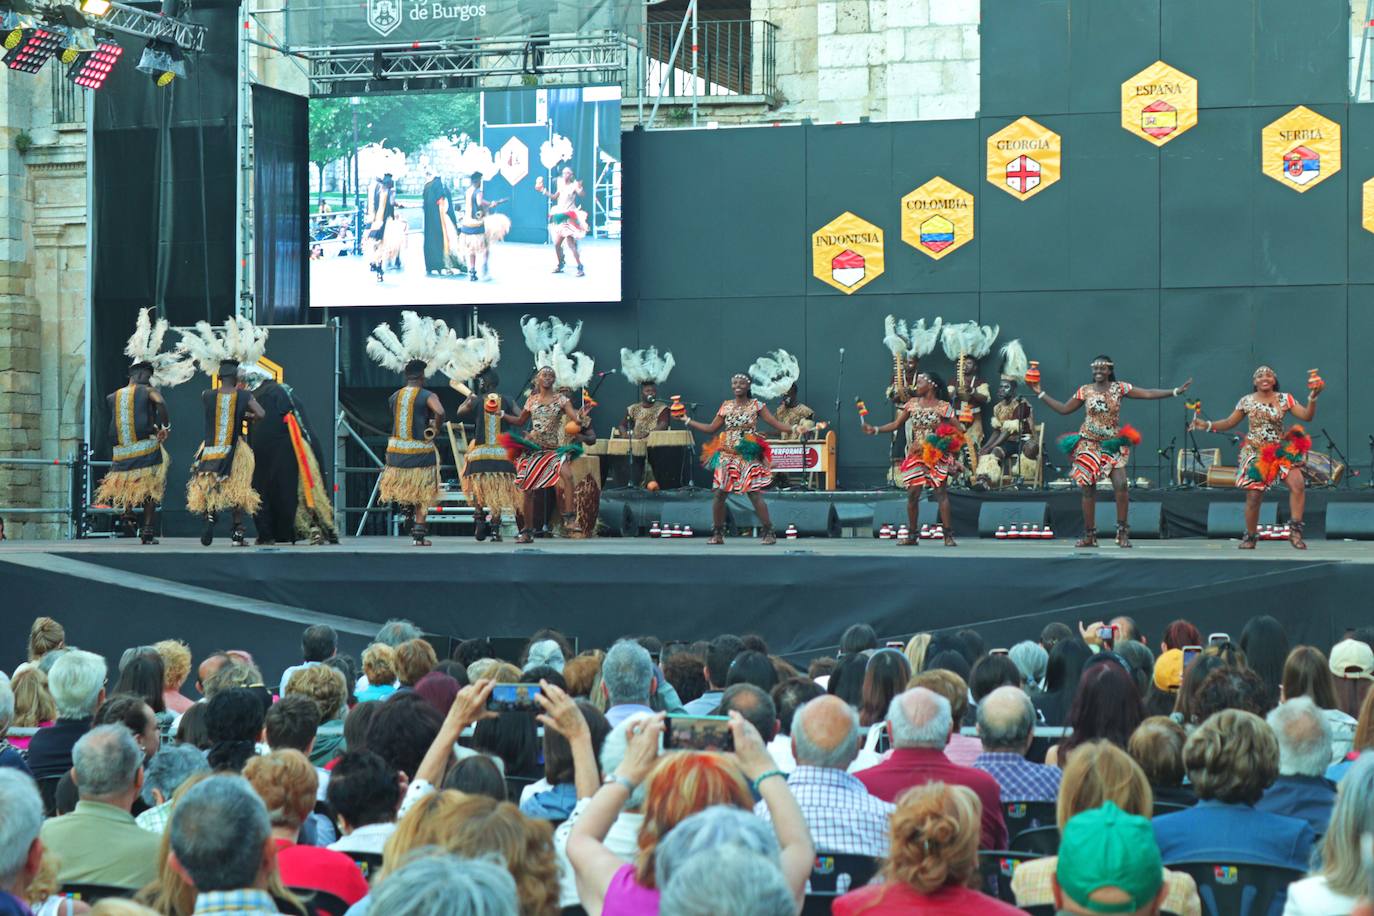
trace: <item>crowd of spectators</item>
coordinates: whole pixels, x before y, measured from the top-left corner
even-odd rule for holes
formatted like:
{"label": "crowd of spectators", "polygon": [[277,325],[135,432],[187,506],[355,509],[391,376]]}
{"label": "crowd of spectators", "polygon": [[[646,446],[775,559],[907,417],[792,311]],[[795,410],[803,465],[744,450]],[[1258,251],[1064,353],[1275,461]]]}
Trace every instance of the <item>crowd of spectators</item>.
{"label": "crowd of spectators", "polygon": [[198,663],[179,639],[128,648],[116,661],[76,647],[52,617],[32,622],[28,657],[0,682],[0,916],[262,913],[398,916],[617,916],[795,916],[811,898],[836,914],[1111,913],[1202,915],[1215,881],[1275,889],[1274,913],[1297,916],[1355,913],[1374,875],[1374,631],[1350,631],[1329,650],[1290,643],[1277,619],[1254,617],[1236,641],[1177,619],[1152,643],[1132,619],[1044,627],[1039,639],[992,647],[975,631],[923,633],[885,645],[866,624],[845,631],[838,652],[795,666],[756,636],[721,635],[697,644],[637,636],[583,652],[557,630],[533,633],[518,659],[500,659],[490,639],[464,640],[444,659],[410,622],[389,620],[357,661],[340,653],[334,629],[312,625],[301,635],[300,662],[266,678],[247,650],[212,651]]}

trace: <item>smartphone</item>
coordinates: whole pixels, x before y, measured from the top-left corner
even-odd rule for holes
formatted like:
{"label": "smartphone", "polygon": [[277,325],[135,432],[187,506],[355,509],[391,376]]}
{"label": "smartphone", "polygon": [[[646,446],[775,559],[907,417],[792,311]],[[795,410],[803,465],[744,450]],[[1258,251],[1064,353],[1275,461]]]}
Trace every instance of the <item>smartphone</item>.
{"label": "smartphone", "polygon": [[1097,633],[1098,638],[1101,643],[1106,649],[1110,650],[1114,649],[1114,644],[1118,627],[1114,624],[1104,625],[1099,627]]}
{"label": "smartphone", "polygon": [[1009,649],[1005,648],[995,648],[990,650],[989,655],[1000,655],[1005,656],[1009,655]]}
{"label": "smartphone", "polygon": [[1182,667],[1185,672],[1192,662],[1203,650],[1201,646],[1193,645],[1182,647]]}
{"label": "smartphone", "polygon": [[485,707],[488,710],[498,712],[522,711],[529,712],[541,712],[542,708],[535,699],[541,692],[540,685],[532,683],[499,683],[494,685]]}
{"label": "smartphone", "polygon": [[734,750],[732,734],[729,727],[730,721],[729,716],[702,716],[668,715],[665,719],[664,742],[665,749],[730,752]]}
{"label": "smartphone", "polygon": [[1209,645],[1218,645],[1228,643],[1231,641],[1229,634],[1222,632],[1210,634],[1208,638]]}
{"label": "smartphone", "polygon": [[885,643],[886,647],[900,650],[904,650],[906,645],[903,641],[897,640],[890,640]]}

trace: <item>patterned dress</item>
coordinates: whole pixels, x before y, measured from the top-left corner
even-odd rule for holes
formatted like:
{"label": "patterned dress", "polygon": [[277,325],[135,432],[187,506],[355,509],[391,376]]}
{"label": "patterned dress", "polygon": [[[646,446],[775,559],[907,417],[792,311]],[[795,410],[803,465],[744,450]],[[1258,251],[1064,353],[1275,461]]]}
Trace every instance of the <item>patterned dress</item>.
{"label": "patterned dress", "polygon": [[527,436],[528,440],[538,446],[539,450],[523,452],[516,460],[516,485],[522,490],[528,491],[555,487],[561,469],[571,456],[569,452],[560,450],[562,428],[564,421],[564,405],[569,404],[569,399],[560,393],[549,403],[541,403],[532,395],[527,401],[525,407],[530,413],[530,429]]}
{"label": "patterned dress", "polygon": [[942,422],[955,420],[956,412],[950,403],[939,399],[929,407],[913,397],[902,408],[908,412],[910,428],[906,457],[898,470],[902,485],[909,488],[942,487],[958,469],[958,454],[946,454],[932,465],[927,464],[923,454],[927,436],[932,435]]}
{"label": "patterned dress", "polygon": [[1073,395],[1084,403],[1085,417],[1079,431],[1080,437],[1073,450],[1071,478],[1081,487],[1093,487],[1115,469],[1125,467],[1129,458],[1130,448],[1123,445],[1113,455],[1101,449],[1101,443],[1118,435],[1120,431],[1120,401],[1135,387],[1127,382],[1111,381],[1104,393],[1092,385],[1081,386]]}
{"label": "patterned dress", "polygon": [[626,414],[632,422],[631,437],[636,439],[647,438],[650,433],[657,430],[660,419],[669,408],[667,404],[657,401],[652,404],[646,405],[641,402],[632,403],[626,410]]}
{"label": "patterned dress", "polygon": [[[1273,484],[1253,480],[1247,472],[1258,459],[1264,446],[1280,442],[1284,436],[1284,416],[1297,405],[1294,397],[1287,393],[1279,393],[1277,404],[1265,404],[1253,393],[1241,398],[1235,409],[1246,416],[1248,423],[1248,432],[1240,452],[1236,486],[1243,489],[1263,491]],[[1280,465],[1275,481],[1285,479],[1295,466]]]}
{"label": "patterned dress", "polygon": [[[716,415],[723,419],[724,428],[714,442],[715,449],[709,460],[713,473],[713,488],[727,492],[748,493],[764,489],[773,483],[772,471],[768,461],[769,450],[755,431],[758,417],[765,406],[754,398],[742,405],[733,399],[723,402]],[[761,452],[760,460],[751,460],[740,453],[742,444],[747,451]]]}

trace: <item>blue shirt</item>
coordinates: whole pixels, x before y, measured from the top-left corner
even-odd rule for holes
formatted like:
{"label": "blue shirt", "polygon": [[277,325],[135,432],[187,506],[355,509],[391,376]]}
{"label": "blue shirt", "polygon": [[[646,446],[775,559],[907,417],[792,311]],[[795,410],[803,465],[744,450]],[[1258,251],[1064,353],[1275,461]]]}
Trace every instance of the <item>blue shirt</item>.
{"label": "blue shirt", "polygon": [[687,714],[695,716],[711,715],[719,706],[723,697],[723,691],[708,691],[698,698],[685,704],[684,708]]}
{"label": "blue shirt", "polygon": [[576,784],[566,783],[552,786],[547,790],[534,793],[520,805],[520,811],[527,816],[540,819],[562,821],[568,819],[577,802]]}
{"label": "blue shirt", "polygon": [[1294,775],[1290,776],[1279,776],[1256,805],[1259,810],[1301,819],[1307,822],[1315,834],[1324,835],[1327,831],[1336,797],[1336,786],[1326,778]]}
{"label": "blue shirt", "polygon": [[991,775],[999,783],[1001,802],[1054,802],[1057,798],[1063,772],[1058,767],[1032,763],[1015,753],[984,751],[975,759],[973,766]]}
{"label": "blue shirt", "polygon": [[1315,834],[1306,821],[1259,810],[1252,806],[1204,799],[1188,810],[1161,816],[1152,821],[1164,866],[1186,862],[1238,863],[1266,865],[1308,871]]}
{"label": "blue shirt", "polygon": [[32,776],[23,754],[19,750],[8,744],[8,742],[0,738],[0,767],[11,767],[19,770],[26,775]]}

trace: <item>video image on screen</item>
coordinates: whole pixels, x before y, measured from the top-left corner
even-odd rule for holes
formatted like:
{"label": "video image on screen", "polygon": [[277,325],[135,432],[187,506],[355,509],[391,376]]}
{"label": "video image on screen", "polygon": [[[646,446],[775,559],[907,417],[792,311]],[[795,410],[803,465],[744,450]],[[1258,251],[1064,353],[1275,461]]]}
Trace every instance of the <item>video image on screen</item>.
{"label": "video image on screen", "polygon": [[612,302],[621,298],[621,240],[622,182],[619,87],[418,92],[310,99],[309,107],[310,177],[309,235],[311,307],[325,307]]}

